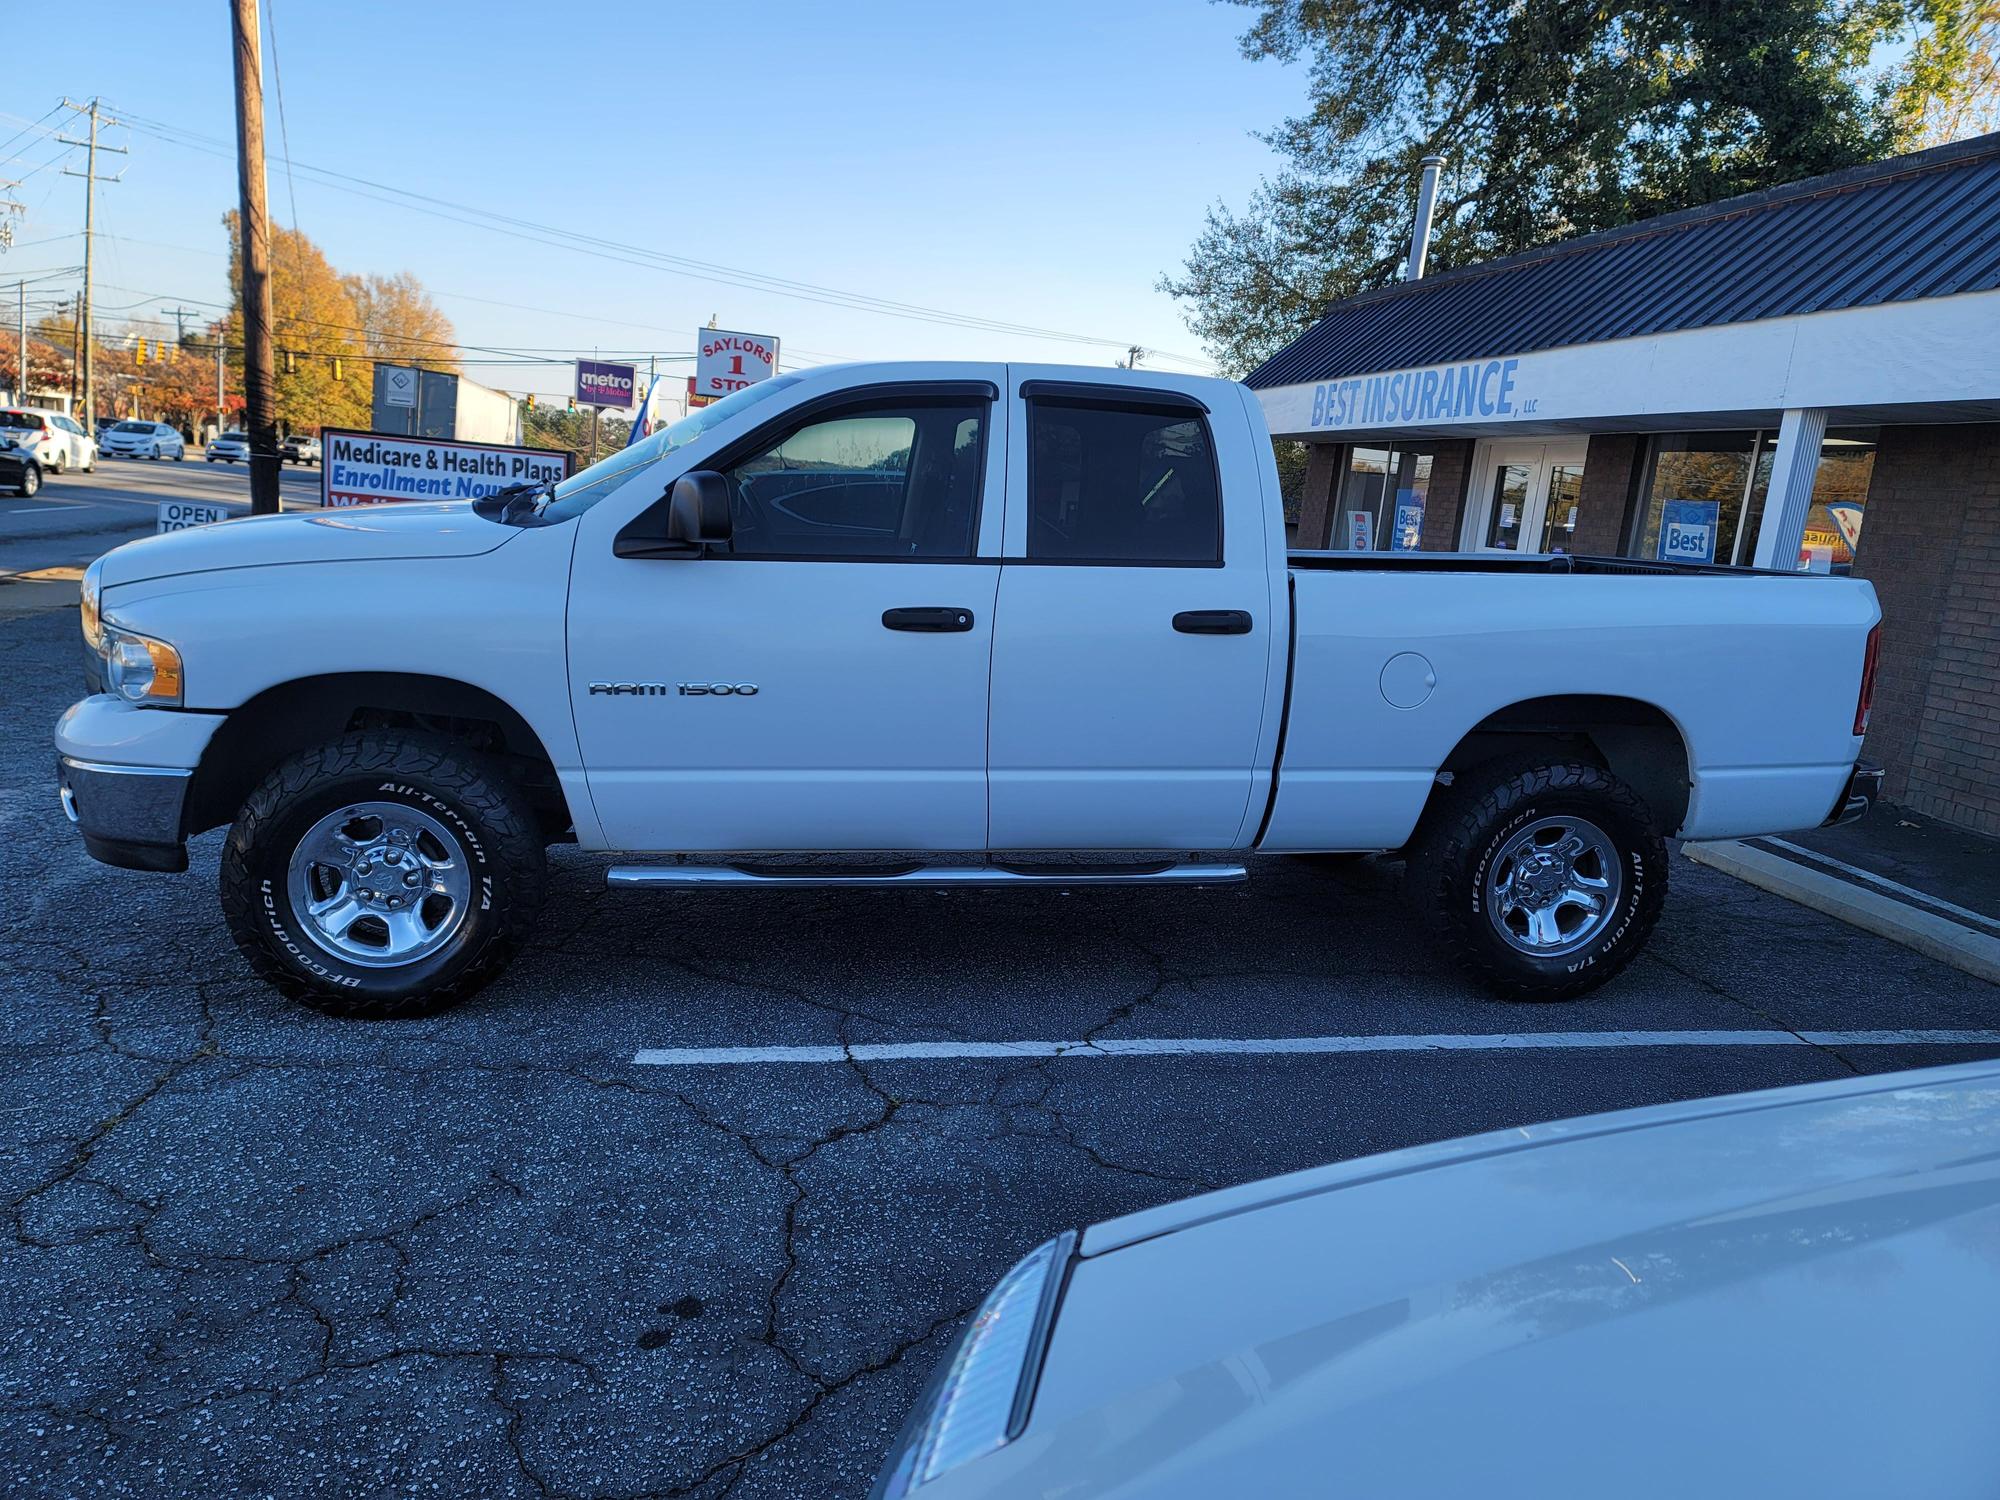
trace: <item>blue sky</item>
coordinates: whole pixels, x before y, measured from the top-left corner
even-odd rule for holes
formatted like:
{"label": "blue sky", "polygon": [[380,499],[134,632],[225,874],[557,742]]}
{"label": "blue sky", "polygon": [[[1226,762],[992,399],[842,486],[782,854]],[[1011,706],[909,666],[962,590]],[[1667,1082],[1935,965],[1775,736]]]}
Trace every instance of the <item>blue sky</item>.
{"label": "blue sky", "polygon": [[[892,0],[552,7],[546,4],[270,0],[291,153],[298,163],[652,251],[879,298],[1162,350],[1144,363],[1190,371],[1202,351],[1155,280],[1179,263],[1213,200],[1241,203],[1274,158],[1252,134],[1300,106],[1303,71],[1242,61],[1234,44],[1250,13],[1204,0],[1022,0],[997,8]],[[221,303],[227,294],[221,214],[235,202],[229,36],[222,0],[100,4],[75,44],[42,49],[36,67],[11,70],[0,114],[0,172],[29,210],[0,266],[0,285],[81,262],[82,181],[60,174],[72,155],[46,134],[67,112],[37,122],[66,92],[144,122],[105,137],[130,148],[123,182],[99,189],[99,305],[108,320]],[[788,365],[838,358],[955,357],[1110,363],[1114,348],[901,318],[709,280],[449,221],[287,173],[269,41],[265,55],[270,207],[278,223],[298,222],[342,271],[416,272],[469,344],[587,354],[686,351],[712,313],[724,327],[779,336]],[[510,389],[564,390],[568,375],[556,366],[467,368],[470,374]]]}

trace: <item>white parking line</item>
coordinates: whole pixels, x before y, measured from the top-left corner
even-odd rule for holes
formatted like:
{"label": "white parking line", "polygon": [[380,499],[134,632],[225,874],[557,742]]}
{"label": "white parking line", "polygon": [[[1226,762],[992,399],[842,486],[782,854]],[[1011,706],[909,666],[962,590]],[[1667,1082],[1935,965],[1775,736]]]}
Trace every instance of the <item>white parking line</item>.
{"label": "white parking line", "polygon": [[657,1066],[724,1066],[892,1061],[1144,1057],[1197,1055],[1300,1055],[1391,1052],[1580,1050],[1655,1047],[1821,1047],[2000,1046],[2000,1030],[1857,1030],[1851,1031],[1697,1030],[1693,1031],[1601,1031],[1481,1034],[1347,1035],[1275,1038],[1105,1038],[1092,1041],[940,1041],[820,1045],[642,1049],[635,1054],[634,1064]]}

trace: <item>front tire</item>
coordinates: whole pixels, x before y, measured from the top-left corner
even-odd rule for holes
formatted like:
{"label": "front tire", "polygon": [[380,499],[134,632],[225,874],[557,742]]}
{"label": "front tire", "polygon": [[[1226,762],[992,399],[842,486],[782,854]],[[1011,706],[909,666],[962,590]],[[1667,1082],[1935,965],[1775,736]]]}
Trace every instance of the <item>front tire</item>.
{"label": "front tire", "polygon": [[1501,998],[1514,1001],[1560,1001],[1588,994],[1619,973],[1641,950],[1659,918],[1667,889],[1667,850],[1647,805],[1632,789],[1600,767],[1584,763],[1515,764],[1461,772],[1410,867],[1413,895],[1438,921],[1453,958]]}
{"label": "front tire", "polygon": [[547,891],[545,855],[534,811],[496,763],[443,737],[394,730],[359,732],[300,753],[276,767],[247,799],[227,837],[221,863],[221,900],[233,937],[258,974],[289,997],[332,1015],[380,1019],[434,1014],[473,994],[499,972],[530,927]]}

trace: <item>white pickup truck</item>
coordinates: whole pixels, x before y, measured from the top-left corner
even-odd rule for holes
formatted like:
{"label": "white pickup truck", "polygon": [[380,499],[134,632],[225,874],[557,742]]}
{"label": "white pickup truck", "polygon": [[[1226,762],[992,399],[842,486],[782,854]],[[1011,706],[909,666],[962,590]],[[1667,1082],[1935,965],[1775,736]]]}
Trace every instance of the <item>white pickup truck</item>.
{"label": "white pickup truck", "polygon": [[1223,882],[1244,878],[1245,852],[1405,851],[1413,890],[1451,952],[1508,999],[1563,999],[1592,990],[1634,957],[1662,910],[1667,839],[1797,830],[1864,812],[1880,776],[1858,765],[1879,610],[1865,581],[1557,556],[1287,553],[1273,452],[1255,397],[1227,381],[1094,369],[927,363],[820,368],[754,384],[545,491],[522,486],[480,500],[235,520],[126,544],[88,569],[81,607],[91,690],[56,728],[63,799],[92,856],[127,868],[184,870],[188,836],[224,824],[221,900],[237,942],[260,974],[303,1002],[345,1015],[409,1015],[457,1001],[497,973],[542,903],[549,843],[652,856],[608,870],[614,886],[984,885]]}

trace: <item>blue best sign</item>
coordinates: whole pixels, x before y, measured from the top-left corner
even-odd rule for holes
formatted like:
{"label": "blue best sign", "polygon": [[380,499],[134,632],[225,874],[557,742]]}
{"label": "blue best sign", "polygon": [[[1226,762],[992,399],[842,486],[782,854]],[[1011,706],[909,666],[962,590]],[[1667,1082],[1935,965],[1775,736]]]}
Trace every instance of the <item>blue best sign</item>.
{"label": "blue best sign", "polygon": [[1663,505],[1657,555],[1661,560],[1706,563],[1715,562],[1720,504],[1715,501],[1666,500]]}

